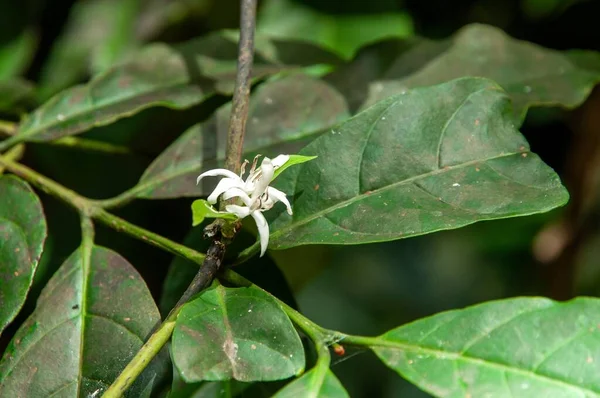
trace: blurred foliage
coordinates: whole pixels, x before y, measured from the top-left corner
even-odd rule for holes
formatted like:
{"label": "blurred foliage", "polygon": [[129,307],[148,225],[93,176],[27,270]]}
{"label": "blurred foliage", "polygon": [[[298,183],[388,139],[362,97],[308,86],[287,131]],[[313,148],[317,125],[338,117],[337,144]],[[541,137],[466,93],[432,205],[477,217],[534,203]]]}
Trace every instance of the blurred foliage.
{"label": "blurred foliage", "polygon": [[[285,276],[303,312],[319,324],[353,333],[377,334],[403,323],[444,310],[517,295],[545,295],[562,299],[567,297],[555,292],[554,283],[567,284],[568,295],[600,295],[600,208],[596,191],[600,188],[598,148],[583,144],[600,135],[600,94],[597,89],[583,106],[573,112],[551,108],[529,112],[521,129],[536,153],[561,175],[575,202],[586,206],[558,210],[544,215],[475,224],[462,229],[397,241],[357,247],[311,246],[275,252],[272,257]],[[238,2],[234,0],[32,0],[21,2],[0,0],[0,114],[5,120],[18,121],[21,115],[65,88],[88,81],[94,75],[124,61],[148,42],[179,43],[207,33],[238,26]],[[352,60],[362,47],[387,39],[408,39],[416,36],[444,40],[468,23],[480,22],[499,27],[513,37],[557,50],[577,48],[600,51],[600,34],[595,24],[600,15],[599,0],[330,0],[267,0],[260,2],[258,31],[277,40],[296,40],[320,46],[346,60]],[[113,156],[39,144],[29,145],[24,161],[37,170],[76,191],[94,198],[112,197],[135,185],[152,161],[187,128],[205,120],[229,99],[225,90],[185,110],[149,109],[105,127],[97,126],[80,136],[128,146],[135,153],[125,156]],[[47,216],[49,236],[24,310],[0,338],[1,353],[18,327],[31,312],[40,289],[80,242],[78,217],[54,199],[40,195]],[[352,397],[423,397],[428,395],[403,380],[368,353],[348,352],[332,369]],[[99,226],[95,242],[118,252],[137,268],[164,312],[171,300],[162,296],[163,289],[182,289],[164,284],[173,256]],[[139,201],[118,210],[120,216],[177,241],[199,240],[197,229],[190,235],[190,198],[158,201]],[[567,262],[575,286],[549,261],[540,261],[535,248],[545,251],[560,250],[562,245],[575,246]],[[283,286],[283,278],[271,260],[261,265],[269,275],[253,275],[260,286]],[[561,235],[538,235],[550,225],[563,225],[575,243]],[[364,63],[371,72],[385,64],[381,59],[369,58]],[[287,288],[279,295],[293,305]]]}

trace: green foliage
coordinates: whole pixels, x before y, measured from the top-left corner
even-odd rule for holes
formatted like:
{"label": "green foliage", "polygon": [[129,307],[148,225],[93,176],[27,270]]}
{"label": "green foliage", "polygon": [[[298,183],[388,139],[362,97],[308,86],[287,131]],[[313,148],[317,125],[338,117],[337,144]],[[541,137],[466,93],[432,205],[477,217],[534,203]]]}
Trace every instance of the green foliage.
{"label": "green foliage", "polygon": [[173,336],[172,350],[174,362],[184,380],[191,382],[210,380],[266,381],[283,379],[299,374],[304,368],[304,351],[299,337],[289,319],[272,297],[255,287],[241,288],[228,288],[218,285],[200,294],[198,298],[186,305],[179,317]]}
{"label": "green foliage", "polygon": [[353,244],[392,240],[466,225],[476,221],[539,213],[563,205],[569,196],[557,177],[536,155],[529,152],[528,144],[512,124],[509,99],[493,82],[483,79],[469,78],[411,91],[386,99],[334,128],[308,145],[301,153],[319,155],[318,159],[291,170],[276,182],[282,191],[295,193],[293,218],[282,212],[272,223],[271,248],[285,248],[309,243],[334,244]]}
{"label": "green foliage", "polygon": [[599,326],[600,303],[597,299],[583,298],[563,303],[540,298],[518,298],[482,304],[462,310],[449,311],[402,326],[372,340],[371,347],[385,364],[435,396],[544,396],[561,397],[580,396],[593,397],[600,395],[600,381],[597,376],[600,369],[600,332]]}
{"label": "green foliage", "polygon": [[519,122],[523,119],[528,108],[532,106],[561,106],[573,109],[585,100],[596,83],[600,81],[599,53],[586,52],[588,58],[585,63],[575,62],[575,58],[581,56],[579,51],[561,52],[544,48],[531,43],[513,39],[499,29],[484,25],[473,24],[462,29],[449,40],[438,42],[427,40],[418,40],[403,53],[399,55],[379,79],[371,84],[367,105],[415,87],[432,85],[464,76],[478,76],[490,78],[498,83],[511,97],[515,116]]}
{"label": "green foliage", "polygon": [[[593,219],[595,146],[594,88],[600,80],[600,54],[590,50],[557,50],[512,36],[493,25],[469,24],[442,36],[444,25],[415,37],[412,19],[426,26],[426,15],[368,2],[346,2],[341,13],[333,2],[265,1],[260,5],[243,157],[290,155],[289,161],[274,171],[272,189],[261,186],[267,167],[256,174],[252,191],[254,219],[229,239],[239,217],[205,201],[216,181],[195,181],[200,173],[223,166],[227,151],[240,35],[220,13],[229,7],[213,0],[189,1],[89,0],[61,9],[67,21],[48,36],[47,23],[26,14],[19,3],[2,6],[0,17],[0,221],[0,397],[116,397],[294,397],[335,398],[355,395],[354,379],[386,369],[433,396],[600,397],[600,300],[589,297],[560,302],[544,298],[509,298],[444,312],[439,310],[472,304],[444,299],[447,285],[486,290],[489,281],[476,280],[451,265],[471,261],[484,268],[485,261],[471,253],[491,253],[525,279],[532,279],[531,251],[578,253],[577,241],[588,233],[584,223]],[[382,335],[375,337],[353,335],[320,326],[303,315],[298,307],[326,308],[325,299],[334,297],[336,308],[322,317],[329,326],[351,317],[353,329]],[[578,1],[521,1],[526,17],[539,19],[578,9]],[[370,348],[382,369],[371,370],[364,356],[353,359],[362,369],[349,377],[332,357]],[[542,293],[537,280],[524,287],[510,280],[511,289],[497,289],[486,298]],[[571,117],[571,145],[558,144],[546,117],[563,122]],[[450,231],[480,222],[543,214],[509,226],[500,222],[474,226],[459,240]],[[441,231],[438,247],[421,239],[408,240],[412,255],[397,240]],[[383,386],[373,379],[368,392],[376,396],[413,396]],[[302,291],[304,282],[323,270],[330,284]],[[180,298],[203,277],[208,287],[179,307]],[[533,235],[547,222],[556,222],[549,242]],[[175,256],[143,249],[118,234],[126,234]],[[537,115],[534,133],[526,117],[533,108],[562,108]],[[574,204],[566,211],[555,211],[570,200],[560,177],[569,178]],[[259,258],[256,225],[272,252]],[[437,282],[422,288],[419,272],[434,274]],[[345,279],[326,268],[337,261],[344,264]],[[370,307],[356,298],[368,290],[376,293]],[[69,224],[79,216],[81,234],[74,235]],[[285,193],[294,213],[277,203]],[[390,269],[403,269],[406,280],[398,281]],[[434,256],[444,258],[444,268],[432,268]],[[124,192],[102,184],[102,174]],[[88,199],[77,192],[96,193],[104,199]],[[63,203],[77,210],[71,214],[58,210]],[[562,146],[582,150],[565,157]],[[440,291],[440,298],[425,298],[428,291]],[[543,269],[563,275],[557,264]],[[220,230],[207,222],[219,217]],[[119,216],[111,209],[128,204]],[[597,292],[597,279],[586,283]],[[112,236],[99,223],[117,231]],[[511,26],[496,19],[495,26]],[[361,252],[349,245],[365,245]]]}
{"label": "green foliage", "polygon": [[276,398],[291,398],[303,396],[309,397],[328,398],[343,398],[349,396],[339,381],[331,371],[327,369],[324,375],[320,375],[318,370],[312,370],[306,373],[302,376],[288,385],[274,396]]}
{"label": "green foliage", "polygon": [[[87,397],[105,389],[119,373],[142,345],[145,339],[160,318],[157,308],[143,280],[131,264],[116,253],[108,249],[85,243],[71,255],[54,275],[40,295],[36,309],[15,335],[0,364],[0,396],[17,396],[26,391],[33,396],[70,396]],[[164,352],[152,363],[134,385],[128,395],[135,397],[140,396],[143,390],[159,380],[166,369],[166,356]]]}
{"label": "green foliage", "polygon": [[14,318],[24,304],[29,289],[32,283],[36,268],[40,259],[47,234],[47,226],[40,201],[28,184],[13,176],[0,176],[0,238],[0,262],[1,266],[0,271],[0,333]]}

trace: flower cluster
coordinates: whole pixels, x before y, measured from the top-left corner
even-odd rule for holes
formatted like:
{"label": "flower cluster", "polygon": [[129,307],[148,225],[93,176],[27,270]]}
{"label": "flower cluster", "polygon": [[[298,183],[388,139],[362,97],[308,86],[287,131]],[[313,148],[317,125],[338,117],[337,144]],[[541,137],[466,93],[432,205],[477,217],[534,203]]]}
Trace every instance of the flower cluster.
{"label": "flower cluster", "polygon": [[262,212],[270,209],[279,201],[285,204],[288,214],[292,214],[291,206],[285,193],[269,186],[275,176],[275,171],[289,161],[290,155],[280,155],[273,159],[264,156],[261,164],[257,169],[258,155],[254,158],[248,177],[244,180],[245,168],[249,161],[244,162],[239,176],[226,169],[215,169],[202,173],[197,179],[198,184],[203,177],[216,176],[223,176],[214,190],[207,198],[208,203],[215,204],[220,196],[224,200],[238,198],[243,202],[243,206],[232,204],[226,206],[226,212],[233,214],[239,218],[244,218],[250,215],[255,221],[259,232],[261,251],[261,257],[266,252],[269,238],[269,226]]}

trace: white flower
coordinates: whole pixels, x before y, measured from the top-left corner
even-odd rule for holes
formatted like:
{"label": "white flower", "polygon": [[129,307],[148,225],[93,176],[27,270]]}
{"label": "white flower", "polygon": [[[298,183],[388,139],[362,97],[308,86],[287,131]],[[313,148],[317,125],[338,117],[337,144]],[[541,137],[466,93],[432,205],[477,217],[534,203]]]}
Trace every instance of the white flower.
{"label": "white flower", "polygon": [[247,161],[243,165],[239,176],[227,169],[215,169],[202,173],[197,179],[198,184],[203,177],[214,176],[224,176],[219,182],[213,192],[208,196],[207,201],[211,204],[215,204],[221,195],[223,200],[239,197],[245,206],[233,205],[226,205],[226,211],[235,215],[240,218],[244,218],[249,215],[254,218],[259,232],[261,251],[260,256],[263,256],[267,249],[269,237],[269,226],[262,212],[270,209],[279,201],[286,205],[288,214],[292,214],[291,206],[285,193],[269,186],[274,177],[274,171],[289,160],[289,155],[280,155],[272,160],[267,157],[264,158],[259,168],[256,168],[259,155],[254,158],[252,167],[246,180],[242,179]]}

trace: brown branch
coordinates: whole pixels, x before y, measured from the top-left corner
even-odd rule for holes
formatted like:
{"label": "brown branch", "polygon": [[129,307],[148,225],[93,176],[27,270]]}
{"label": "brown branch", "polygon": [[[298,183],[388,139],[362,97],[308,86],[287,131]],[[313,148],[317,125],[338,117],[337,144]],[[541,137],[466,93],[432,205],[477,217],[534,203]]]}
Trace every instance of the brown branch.
{"label": "brown branch", "polygon": [[[221,219],[217,220],[205,228],[205,238],[211,238],[212,242],[200,269],[178,302],[161,325],[156,330],[132,360],[105,393],[104,398],[119,397],[124,393],[170,338],[175,326],[176,320],[184,305],[199,293],[211,284],[221,267],[227,246],[235,236],[240,225],[239,221],[228,223]],[[226,168],[237,173],[240,169],[246,123],[248,114],[250,89],[254,47],[254,35],[256,16],[256,0],[241,0],[240,36],[237,71],[228,135],[225,164]]]}
{"label": "brown branch", "polygon": [[230,118],[226,151],[225,167],[230,170],[238,172],[240,168],[243,149],[244,138],[249,105],[249,98],[251,82],[251,75],[254,51],[254,36],[256,20],[256,14],[257,0],[241,0],[240,37],[238,51],[238,58],[235,90],[233,94],[232,107]]}

